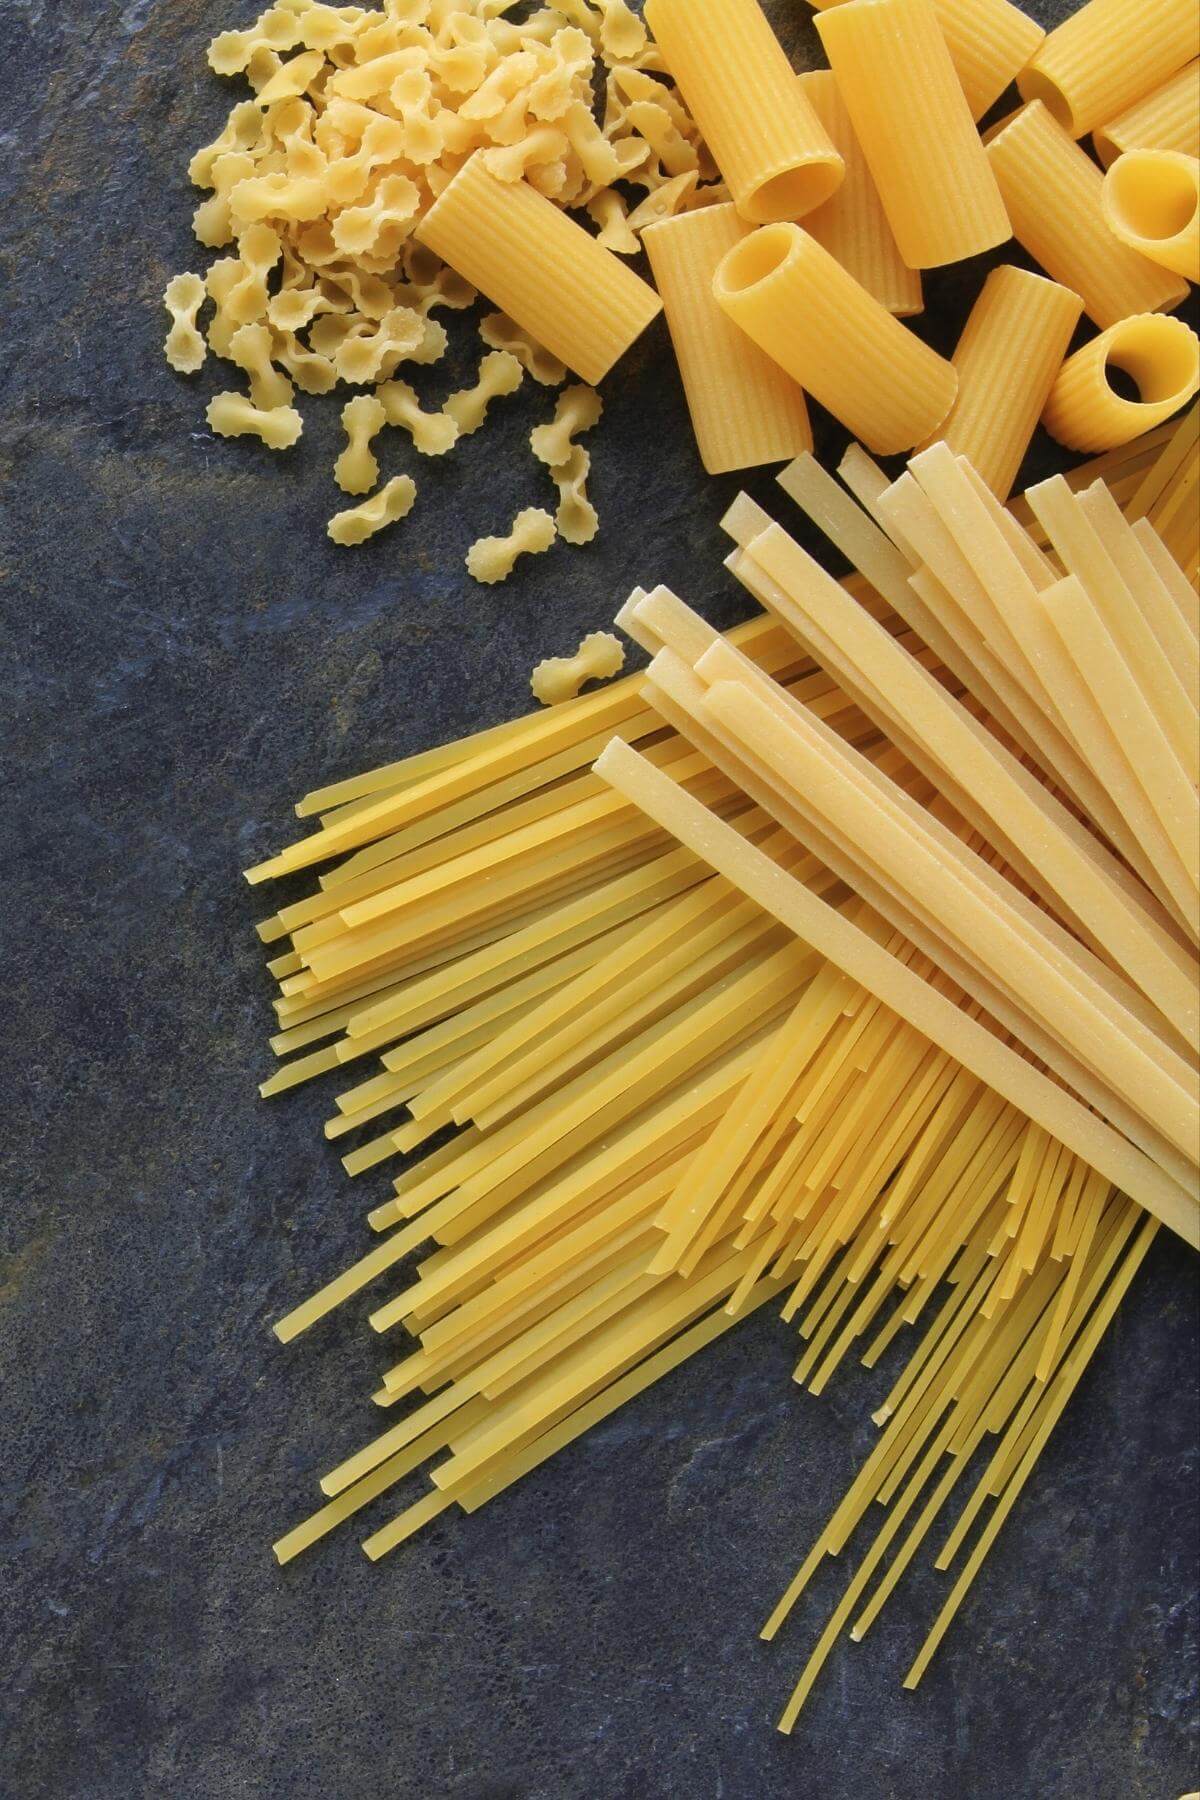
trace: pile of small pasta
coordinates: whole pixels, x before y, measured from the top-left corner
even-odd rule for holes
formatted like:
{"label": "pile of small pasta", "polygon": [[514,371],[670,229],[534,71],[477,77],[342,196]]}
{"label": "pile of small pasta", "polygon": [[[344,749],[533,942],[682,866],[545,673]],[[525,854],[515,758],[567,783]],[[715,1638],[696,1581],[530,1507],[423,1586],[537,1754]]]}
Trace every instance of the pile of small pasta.
{"label": "pile of small pasta", "polygon": [[[1200,1228],[1195,1192],[1196,897],[1194,772],[1200,631],[1196,594],[1166,540],[1187,549],[1200,457],[1195,412],[1003,508],[968,464],[939,444],[893,484],[856,448],[835,480],[804,454],[784,471],[782,486],[860,572],[839,586],[744,494],[726,515],[734,572],[768,611],[723,638],[666,589],[633,593],[618,622],[655,657],[646,674],[308,794],[296,811],[318,827],[247,873],[253,884],[321,869],[319,884],[259,925],[279,987],[271,1096],[333,1072],[348,1077],[324,1130],[355,1177],[418,1154],[367,1216],[380,1242],[277,1322],[286,1343],[370,1289],[373,1329],[414,1334],[372,1395],[390,1422],[321,1478],[324,1503],[274,1545],[284,1563],[423,1469],[428,1482],[363,1540],[372,1559],[390,1552],[453,1505],[472,1512],[774,1297],[805,1339],[795,1377],[818,1393],[856,1350],[869,1365],[921,1327],[878,1418],[881,1440],[765,1628],[774,1636],[820,1562],[888,1507],[783,1716],[788,1730],[843,1628],[866,1631],[965,1478],[972,1488],[937,1560],[945,1568],[986,1519],[908,1680],[919,1680],[1163,1221],[1195,1244]],[[1105,722],[1122,671],[1160,755],[1137,774]],[[825,817],[824,758],[884,817],[891,830]],[[1038,680],[1048,642],[1126,601],[1114,647],[1093,619],[1079,650],[1059,650],[1054,703]],[[995,634],[1020,600],[1022,650]]]}
{"label": "pile of small pasta", "polygon": [[[400,372],[440,361],[449,341],[437,312],[469,308],[477,290],[422,239],[422,226],[453,179],[483,148],[492,178],[526,201],[543,231],[561,227],[568,254],[581,238],[600,260],[606,293],[644,324],[660,310],[652,290],[610,253],[635,254],[643,227],[679,209],[722,201],[727,193],[677,92],[654,72],[661,66],[641,22],[621,0],[572,0],[513,25],[493,0],[388,0],[382,11],[282,0],[246,30],[223,32],[209,45],[209,64],[220,75],[245,77],[255,96],[234,106],[220,135],[192,156],[189,177],[209,195],[194,212],[195,236],[219,255],[205,274],[175,275],[163,296],[172,321],[165,352],[175,370],[193,375],[211,352],[244,372],[249,391],[218,393],[206,409],[210,429],[227,436],[253,435],[273,451],[294,446],[303,428],[295,396],[360,387],[341,413],[347,441],[333,474],[343,492],[370,497],[330,518],[327,532],[338,544],[357,545],[408,514],[418,490],[408,473],[380,482],[372,440],[388,426],[405,431],[420,456],[440,457],[483,424],[489,407],[529,378],[553,388],[567,379],[567,362],[501,310],[482,317],[478,381],[428,411]],[[566,391],[553,421],[531,433],[531,448],[559,491],[556,513],[535,505],[521,511],[507,534],[471,545],[465,566],[482,583],[504,580],[520,555],[591,540],[599,523],[586,491],[589,454],[575,438],[599,419],[600,400],[589,384]],[[575,341],[568,361],[590,385],[619,353]],[[484,274],[507,255],[494,218],[484,230]],[[594,116],[592,86],[597,67],[605,74],[603,119]],[[563,207],[585,213],[597,237],[559,219]]]}

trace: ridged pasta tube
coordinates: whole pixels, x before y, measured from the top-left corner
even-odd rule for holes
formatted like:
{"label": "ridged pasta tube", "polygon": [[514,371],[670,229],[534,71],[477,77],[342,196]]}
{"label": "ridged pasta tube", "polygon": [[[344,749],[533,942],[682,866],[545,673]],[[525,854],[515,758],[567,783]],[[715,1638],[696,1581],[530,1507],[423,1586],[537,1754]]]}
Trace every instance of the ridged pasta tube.
{"label": "ridged pasta tube", "polygon": [[693,0],[647,0],[645,16],[664,60],[723,175],[741,215],[754,224],[799,218],[827,199],[843,178],[843,162],[798,86],[787,57],[756,0],[705,0],[701,19]]}
{"label": "ridged pasta tube", "polygon": [[858,438],[876,453],[888,454],[907,449],[933,434],[950,411],[959,383],[954,368],[899,323],[800,226],[781,224],[763,227],[729,251],[714,276],[714,296],[730,318]]}
{"label": "ridged pasta tube", "polygon": [[1078,138],[1099,127],[1160,85],[1196,55],[1197,23],[1195,0],[1090,0],[1051,32],[1016,80],[1023,100],[1040,99],[1072,137]]}
{"label": "ridged pasta tube", "polygon": [[[1030,60],[1045,36],[1044,29],[1009,0],[933,0],[936,15],[974,120],[980,120]],[[842,0],[809,0],[817,11],[839,4]]]}
{"label": "ridged pasta tube", "polygon": [[1103,329],[1134,313],[1173,309],[1186,296],[1186,283],[1116,240],[1105,221],[1102,207],[1103,175],[1082,149],[1074,143],[1041,102],[1033,100],[989,135],[987,153],[996,173],[1018,240],[1053,279],[1081,295],[1087,314]]}
{"label": "ridged pasta tube", "polygon": [[599,381],[658,313],[662,304],[652,289],[559,208],[523,181],[500,181],[488,170],[486,151],[477,151],[459,171],[418,227],[416,236],[542,345],[590,384]]}
{"label": "ridged pasta tube", "polygon": [[959,381],[954,407],[935,435],[965,457],[1001,501],[1007,499],[1082,312],[1081,297],[1058,284],[1009,264],[990,272],[965,325],[952,359]]}
{"label": "ridged pasta tube", "polygon": [[1011,237],[1011,227],[993,170],[989,167],[931,0],[849,0],[817,16],[817,28],[904,261],[912,268],[940,267],[992,248]]}
{"label": "ridged pasta tube", "polygon": [[[1171,416],[1200,389],[1200,340],[1184,321],[1155,314],[1144,314],[1121,321],[1083,347],[1065,363],[1052,389],[1042,420],[1048,432],[1068,448],[1083,451],[1103,451],[1125,443]],[[1108,377],[1111,369],[1120,369],[1136,382],[1140,397],[1136,402],[1119,395]]]}
{"label": "ridged pasta tube", "polygon": [[1111,229],[1122,243],[1193,283],[1200,282],[1200,158],[1166,150],[1134,149],[1121,154],[1105,174],[1102,196],[1104,215]]}
{"label": "ridged pasta tube", "polygon": [[1093,144],[1100,163],[1106,167],[1121,153],[1131,148],[1149,148],[1179,151],[1185,154],[1200,154],[1200,59],[1195,59],[1160,86],[1093,133]]}
{"label": "ridged pasta tube", "polygon": [[648,228],[643,240],[663,303],[700,457],[706,472],[716,474],[790,459],[813,444],[803,393],[782,368],[728,318],[714,298],[713,277],[722,258],[751,232],[732,202],[679,215]]}

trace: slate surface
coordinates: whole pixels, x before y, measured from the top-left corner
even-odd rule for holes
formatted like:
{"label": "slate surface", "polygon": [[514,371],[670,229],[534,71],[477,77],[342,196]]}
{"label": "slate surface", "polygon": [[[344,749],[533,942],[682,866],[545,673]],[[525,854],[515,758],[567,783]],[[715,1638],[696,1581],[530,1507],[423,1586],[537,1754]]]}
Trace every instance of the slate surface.
{"label": "slate surface", "polygon": [[[369,1567],[349,1530],[281,1574],[267,1545],[308,1507],[315,1476],[372,1428],[367,1393],[380,1358],[358,1308],[285,1353],[265,1324],[363,1247],[361,1215],[387,1178],[352,1189],[317,1134],[329,1092],[259,1103],[269,1010],[251,923],[262,909],[237,871],[287,838],[290,804],[306,787],[525,709],[531,661],[604,623],[635,578],[667,578],[721,623],[736,617],[715,520],[736,484],[703,481],[659,328],[609,387],[593,487],[606,526],[596,546],[540,558],[506,589],[483,592],[461,575],[465,543],[541,494],[520,442],[547,399],[529,391],[444,465],[419,465],[420,506],[392,537],[349,554],[327,544],[335,407],[309,402],[303,444],[286,460],[206,434],[202,404],[223,379],[178,380],[160,359],[166,277],[197,262],[185,158],[217,129],[232,96],[203,66],[207,37],[252,15],[214,0],[8,1],[6,28],[0,459],[4,485],[4,1098],[0,1300],[4,1505],[0,1792],[18,1799],[512,1800],[897,1796],[897,1800],[1167,1799],[1196,1784],[1196,1265],[1176,1243],[1160,1244],[919,1696],[898,1684],[939,1588],[924,1572],[866,1647],[839,1649],[792,1741],[772,1724],[835,1588],[828,1584],[774,1649],[753,1633],[871,1442],[865,1415],[887,1378],[849,1370],[820,1403],[790,1385],[793,1334],[762,1314],[477,1517],[445,1519],[382,1568]],[[952,342],[978,271],[930,284],[937,341]],[[803,61],[813,41],[778,7]]]}

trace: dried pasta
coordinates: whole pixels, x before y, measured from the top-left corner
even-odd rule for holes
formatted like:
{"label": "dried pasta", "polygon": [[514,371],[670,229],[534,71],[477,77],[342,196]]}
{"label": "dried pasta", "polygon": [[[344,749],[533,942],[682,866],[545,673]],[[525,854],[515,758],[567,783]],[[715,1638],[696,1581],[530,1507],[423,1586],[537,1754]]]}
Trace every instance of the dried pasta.
{"label": "dried pasta", "polygon": [[[1042,27],[1009,0],[934,0],[934,8],[952,61],[975,121],[981,118],[1026,65],[1046,35]],[[815,9],[842,4],[844,0],[809,0]]]}
{"label": "dried pasta", "polygon": [[1192,155],[1200,154],[1200,59],[1193,59],[1154,91],[1140,98],[1114,119],[1093,132],[1093,143],[1099,161],[1106,169],[1118,154],[1131,149],[1161,149]]}
{"label": "dried pasta", "polygon": [[440,456],[452,449],[461,434],[457,420],[445,412],[427,412],[422,409],[416,391],[406,382],[391,379],[376,390],[387,424],[404,429],[410,436],[415,449],[423,455]]}
{"label": "dried pasta", "polygon": [[843,4],[817,15],[817,28],[902,257],[911,268],[933,268],[968,257],[1005,242],[1013,234],[993,169],[989,168],[931,0],[872,0],[869,5]]}
{"label": "dried pasta", "polygon": [[713,277],[723,256],[752,230],[731,202],[678,216],[648,228],[643,239],[664,308],[701,460],[710,475],[790,458],[811,445],[811,433],[803,393],[781,368],[727,318],[713,297]]}
{"label": "dried pasta", "polygon": [[598,382],[657,315],[661,303],[650,288],[526,181],[506,182],[491,173],[485,152],[476,152],[448,185],[418,227],[418,237],[585,381]]}
{"label": "dried pasta", "polygon": [[564,541],[576,545],[582,545],[592,541],[599,529],[599,516],[587,493],[586,486],[591,464],[590,454],[584,446],[575,443],[566,461],[551,468],[550,473],[558,490],[559,498],[555,514],[555,523],[558,536]]}
{"label": "dried pasta", "polygon": [[624,651],[619,639],[609,632],[595,632],[585,635],[574,656],[545,659],[536,665],[531,675],[530,686],[536,700],[547,706],[558,705],[575,698],[587,681],[609,679],[619,673],[624,663]]}
{"label": "dried pasta", "polygon": [[180,373],[196,373],[203,365],[206,354],[205,342],[197,326],[198,312],[208,296],[203,280],[195,274],[184,273],[172,277],[164,292],[163,302],[171,319],[171,325],[163,350],[170,365]]}
{"label": "dried pasta", "polygon": [[914,336],[861,287],[799,225],[765,225],[726,254],[714,277],[714,296],[731,320],[870,448],[884,454],[908,448],[932,434],[948,414],[958,386],[954,368]]}
{"label": "dried pasta", "polygon": [[832,70],[813,70],[800,75],[801,87],[845,163],[845,178],[832,197],[805,218],[805,228],[886,310],[902,318],[921,312],[923,304],[920,271],[909,267],[902,258],[881,199]]}
{"label": "dried pasta", "polygon": [[472,578],[481,583],[490,585],[504,581],[510,576],[520,556],[543,553],[550,548],[556,537],[555,519],[542,508],[530,507],[518,512],[508,535],[481,538],[471,545],[466,555],[466,566]]}
{"label": "dried pasta", "polygon": [[447,398],[441,410],[457,424],[460,437],[473,434],[484,422],[494,399],[515,393],[523,380],[524,370],[519,360],[511,351],[493,350],[481,359],[477,381],[473,387],[456,392]]}
{"label": "dried pasta", "polygon": [[387,413],[382,403],[373,395],[358,395],[348,401],[342,411],[341,420],[347,441],[334,466],[334,479],[344,491],[354,494],[370,492],[379,478],[379,464],[370,447],[371,442],[387,422]]}
{"label": "dried pasta", "polygon": [[1053,280],[1081,295],[1086,313],[1103,329],[1134,313],[1172,309],[1186,296],[1186,284],[1114,239],[1102,210],[1103,176],[1083,150],[1076,145],[1040,100],[1033,100],[988,137],[988,156],[996,173],[1017,238]]}
{"label": "dried pasta", "polygon": [[[1200,340],[1185,322],[1152,313],[1127,318],[1098,336],[1067,360],[1051,389],[1042,420],[1051,435],[1071,449],[1097,451],[1119,446],[1178,411],[1200,389]],[[1113,387],[1109,372],[1116,367],[1136,382],[1140,398],[1131,401]]]}
{"label": "dried pasta", "polygon": [[525,371],[541,385],[557,386],[566,380],[567,370],[565,364],[553,356],[504,314],[499,312],[487,314],[480,322],[479,333],[485,344],[496,350],[506,351],[515,356]]}
{"label": "dried pasta", "polygon": [[603,413],[603,402],[594,389],[577,385],[564,390],[557,401],[553,421],[534,427],[530,435],[530,445],[535,457],[552,470],[568,462],[574,447],[573,438],[594,428]]}
{"label": "dried pasta", "polygon": [[1104,178],[1102,198],[1105,219],[1116,236],[1125,244],[1156,263],[1194,283],[1200,282],[1200,158],[1157,149],[1134,149],[1122,153],[1110,166]]}
{"label": "dried pasta", "polygon": [[410,476],[400,475],[391,479],[375,494],[356,507],[338,512],[328,521],[327,534],[333,542],[345,546],[359,545],[385,528],[407,516],[416,500],[416,486]]}
{"label": "dried pasta", "polygon": [[1017,79],[1022,98],[1042,101],[1059,124],[1075,139],[1086,135],[1143,98],[1196,56],[1196,15],[1190,0],[1090,0],[1051,31]]}
{"label": "dried pasta", "polygon": [[706,140],[741,216],[755,224],[799,218],[826,200],[842,180],[843,162],[796,82],[788,60],[756,0],[707,0],[703,30],[697,30],[694,12],[687,0],[647,0],[646,18],[665,63]]}
{"label": "dried pasta", "polygon": [[1083,305],[1079,296],[1053,282],[1005,264],[989,273],[951,359],[958,375],[958,390],[952,409],[935,433],[956,453],[964,455],[1000,500],[1007,500],[1024,455],[1063,362]]}

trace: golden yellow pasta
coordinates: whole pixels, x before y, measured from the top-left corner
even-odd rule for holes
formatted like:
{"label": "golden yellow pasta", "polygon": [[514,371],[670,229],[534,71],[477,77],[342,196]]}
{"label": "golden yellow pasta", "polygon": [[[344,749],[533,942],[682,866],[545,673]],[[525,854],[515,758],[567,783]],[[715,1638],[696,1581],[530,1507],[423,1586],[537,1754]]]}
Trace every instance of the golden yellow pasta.
{"label": "golden yellow pasta", "polygon": [[662,303],[650,287],[526,182],[502,182],[489,171],[485,152],[476,152],[449,184],[418,228],[419,239],[586,381],[598,382],[659,312]]}
{"label": "golden yellow pasta", "polygon": [[208,294],[202,278],[190,272],[173,276],[164,292],[163,303],[172,321],[163,347],[167,361],[179,373],[195,373],[201,368],[206,356],[205,342],[197,326],[197,316]]}
{"label": "golden yellow pasta", "polygon": [[371,441],[387,423],[387,413],[382,403],[373,395],[359,395],[346,402],[340,419],[348,442],[334,464],[334,481],[346,492],[354,494],[370,492],[380,475],[378,462],[370,447]]}
{"label": "golden yellow pasta", "polygon": [[895,316],[910,316],[923,310],[922,286],[919,272],[907,266],[901,256],[878,191],[831,70],[814,70],[799,76],[803,91],[842,157],[846,171],[843,182],[830,199],[805,218],[805,228],[870,293]]}
{"label": "golden yellow pasta", "polygon": [[715,301],[712,282],[719,262],[751,230],[731,203],[680,215],[648,228],[643,239],[664,307],[700,457],[707,473],[716,474],[791,458],[811,446],[812,440],[803,393],[793,380],[743,332],[734,325]]}
{"label": "golden yellow pasta", "polygon": [[574,656],[544,659],[536,665],[531,675],[530,686],[534,696],[541,704],[554,705],[575,698],[586,681],[608,679],[618,674],[624,663],[624,651],[619,639],[610,632],[592,632],[583,638]]}
{"label": "golden yellow pasta", "polygon": [[[934,0],[934,7],[948,49],[974,120],[981,118],[1027,64],[1045,36],[1043,28],[1008,0]],[[840,4],[843,0],[809,0],[817,10]]]}
{"label": "golden yellow pasta", "polygon": [[239,326],[230,336],[228,350],[230,359],[249,376],[250,398],[256,407],[266,410],[287,405],[293,397],[292,383],[273,366],[274,346],[271,332],[264,322]]}
{"label": "golden yellow pasta", "polygon": [[1136,312],[1170,310],[1186,296],[1186,283],[1116,240],[1105,221],[1102,205],[1103,175],[1082,149],[1075,144],[1040,101],[1033,101],[998,126],[988,139],[987,154],[996,173],[1016,237],[1053,279],[1081,295],[1086,313],[1103,329]]}
{"label": "golden yellow pasta", "polygon": [[952,359],[959,381],[954,407],[935,434],[970,462],[999,499],[1006,501],[1083,309],[1080,296],[1054,282],[1007,264],[990,272],[964,328]]}
{"label": "golden yellow pasta", "polygon": [[[1184,321],[1145,313],[1119,322],[1079,350],[1065,363],[1051,391],[1043,416],[1044,427],[1060,442],[1073,449],[1093,452],[1113,448],[1170,417],[1200,389],[1200,340]],[[1141,397],[1134,402],[1116,391],[1109,377],[1111,369],[1121,370],[1135,381]]]}
{"label": "golden yellow pasta", "polygon": [[963,259],[1007,241],[1012,231],[995,176],[986,159],[931,0],[850,0],[818,16],[817,28],[903,258],[911,268],[932,268]]}
{"label": "golden yellow pasta", "polygon": [[269,409],[260,409],[248,398],[233,392],[222,392],[213,397],[206,410],[206,418],[211,429],[219,435],[229,437],[249,435],[258,437],[269,449],[276,450],[291,448],[302,434],[302,418],[292,406],[284,405]]}
{"label": "golden yellow pasta", "polygon": [[402,428],[411,436],[414,447],[423,455],[436,456],[444,454],[454,446],[460,434],[456,420],[443,412],[427,413],[421,409],[418,398],[410,384],[395,379],[383,384],[376,391],[388,424]]}
{"label": "golden yellow pasta", "polygon": [[728,252],[714,276],[714,296],[730,318],[870,449],[885,455],[911,447],[934,433],[950,411],[959,382],[953,367],[912,334],[842,269],[822,246],[798,225],[763,226]]}
{"label": "golden yellow pasta", "polygon": [[553,356],[528,333],[501,312],[494,312],[484,316],[479,325],[479,334],[484,343],[493,349],[506,351],[515,356],[525,372],[542,385],[557,386],[566,380],[567,370],[561,360]]}
{"label": "golden yellow pasta", "polygon": [[551,547],[556,537],[555,520],[544,509],[530,507],[519,512],[508,535],[486,537],[476,540],[467,551],[466,566],[471,576],[481,583],[491,585],[507,579],[521,555],[543,553]]}
{"label": "golden yellow pasta", "polygon": [[565,462],[551,468],[550,473],[560,496],[555,515],[557,535],[566,542],[577,545],[588,543],[595,537],[599,528],[599,516],[585,489],[591,465],[590,454],[583,445],[575,443]]}
{"label": "golden yellow pasta", "polygon": [[511,351],[493,350],[481,359],[477,381],[471,388],[460,390],[448,397],[442,411],[456,423],[461,437],[472,434],[483,424],[493,399],[512,395],[521,385],[524,375],[521,363]]}
{"label": "golden yellow pasta", "polygon": [[692,0],[647,0],[645,16],[662,56],[719,167],[741,215],[754,224],[799,218],[826,200],[843,178],[843,162],[799,87],[787,57],[756,0],[707,0],[700,20]]}
{"label": "golden yellow pasta", "polygon": [[563,391],[557,402],[553,420],[534,428],[530,434],[530,446],[535,457],[552,470],[570,460],[573,436],[593,429],[602,415],[603,404],[598,393],[586,386],[575,386]]}
{"label": "golden yellow pasta", "polygon": [[405,517],[411,509],[416,499],[416,487],[410,476],[402,475],[391,479],[374,495],[356,507],[336,513],[328,522],[327,535],[337,544],[347,546],[360,544],[389,525]]}
{"label": "golden yellow pasta", "polygon": [[1091,0],[1052,31],[1016,80],[1023,100],[1041,100],[1072,137],[1078,138],[1111,120],[1152,91],[1196,55],[1197,18],[1194,0]]}
{"label": "golden yellow pasta", "polygon": [[1108,124],[1093,131],[1093,144],[1100,162],[1106,167],[1123,151],[1134,148],[1164,149],[1200,156],[1200,59],[1194,59],[1151,93],[1136,102]]}
{"label": "golden yellow pasta", "polygon": [[1102,194],[1103,213],[1113,233],[1126,245],[1191,282],[1200,282],[1200,159],[1176,151],[1135,149],[1122,153],[1105,173]]}

